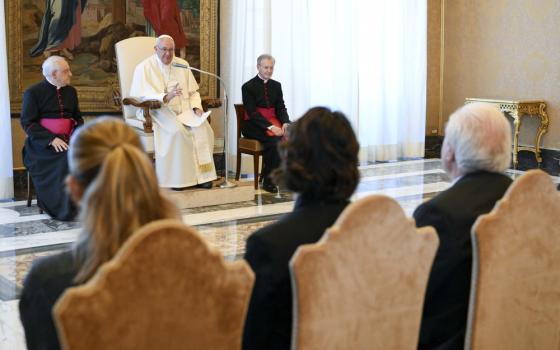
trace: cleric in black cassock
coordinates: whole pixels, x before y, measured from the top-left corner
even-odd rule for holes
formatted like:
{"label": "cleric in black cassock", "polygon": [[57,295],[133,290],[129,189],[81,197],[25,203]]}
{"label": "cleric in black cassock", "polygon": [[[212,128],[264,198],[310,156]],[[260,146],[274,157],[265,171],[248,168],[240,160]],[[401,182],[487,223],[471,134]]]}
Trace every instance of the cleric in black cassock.
{"label": "cleric in black cassock", "polygon": [[76,214],[76,208],[70,199],[65,189],[65,179],[68,173],[67,149],[70,136],[76,127],[84,123],[79,108],[76,89],[69,85],[71,73],[68,64],[63,58],[56,56],[50,56],[43,64],[43,73],[46,79],[39,83],[28,88],[24,94],[20,122],[27,135],[23,151],[23,161],[32,178],[37,195],[39,207],[55,219],[62,220],[72,220]]}
{"label": "cleric in black cassock", "polygon": [[263,183],[263,189],[270,192],[275,192],[276,188],[271,182],[269,175],[271,171],[278,167],[280,162],[277,148],[277,144],[282,138],[290,121],[284,102],[281,84],[277,81],[271,79],[274,68],[275,61],[272,56],[264,54],[257,59],[257,63],[258,75],[242,85],[242,97],[245,110],[246,111],[245,120],[242,127],[242,134],[246,137],[259,140],[263,146],[263,165],[262,169]]}

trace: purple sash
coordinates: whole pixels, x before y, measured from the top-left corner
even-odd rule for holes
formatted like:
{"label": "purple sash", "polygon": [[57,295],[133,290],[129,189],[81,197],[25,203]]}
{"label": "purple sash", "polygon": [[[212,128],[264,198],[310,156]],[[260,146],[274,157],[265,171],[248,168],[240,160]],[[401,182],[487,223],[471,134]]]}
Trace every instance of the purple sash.
{"label": "purple sash", "polygon": [[73,119],[59,118],[54,119],[48,118],[40,119],[40,125],[44,127],[54,134],[63,135],[69,138],[74,128],[75,122]]}

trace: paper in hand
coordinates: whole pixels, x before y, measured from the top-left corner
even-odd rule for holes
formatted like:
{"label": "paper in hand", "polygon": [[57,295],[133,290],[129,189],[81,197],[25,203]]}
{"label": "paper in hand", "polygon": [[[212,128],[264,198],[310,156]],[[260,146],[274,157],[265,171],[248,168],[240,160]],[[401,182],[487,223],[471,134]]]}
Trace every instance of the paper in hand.
{"label": "paper in hand", "polygon": [[190,127],[199,127],[208,117],[211,113],[211,111],[204,112],[201,116],[197,116],[192,110],[187,110],[182,113],[178,115],[177,116],[178,120],[183,124]]}

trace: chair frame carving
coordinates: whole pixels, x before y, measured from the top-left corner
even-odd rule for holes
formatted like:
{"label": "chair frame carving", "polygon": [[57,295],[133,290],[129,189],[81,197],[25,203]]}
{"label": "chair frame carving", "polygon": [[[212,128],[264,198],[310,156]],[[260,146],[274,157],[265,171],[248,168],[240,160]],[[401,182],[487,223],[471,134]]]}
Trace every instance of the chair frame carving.
{"label": "chair frame carving", "polygon": [[153,124],[151,115],[149,111],[151,109],[156,109],[161,108],[161,102],[156,100],[149,100],[141,102],[133,97],[127,97],[122,100],[122,105],[131,105],[135,107],[143,109],[144,122],[143,123],[144,128],[144,132],[149,133],[153,133]]}

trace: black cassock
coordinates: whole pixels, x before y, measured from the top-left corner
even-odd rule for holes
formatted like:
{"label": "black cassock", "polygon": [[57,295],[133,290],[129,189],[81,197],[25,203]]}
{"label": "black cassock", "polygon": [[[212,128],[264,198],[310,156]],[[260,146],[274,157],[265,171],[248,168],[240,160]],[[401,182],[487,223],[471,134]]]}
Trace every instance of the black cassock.
{"label": "black cassock", "polygon": [[56,119],[60,118],[73,119],[76,127],[84,123],[79,108],[76,89],[71,86],[66,86],[58,89],[45,80],[25,90],[20,121],[23,128],[27,135],[23,151],[23,161],[32,178],[36,190],[39,206],[52,217],[59,220],[72,220],[76,214],[76,210],[65,189],[65,179],[68,173],[67,151],[58,152],[49,144],[57,137],[68,142],[68,136],[53,133],[40,124],[41,119]]}
{"label": "black cassock", "polygon": [[272,125],[269,121],[258,112],[256,108],[273,108],[277,119],[282,125],[290,122],[286,107],[284,102],[281,84],[277,81],[270,79],[265,83],[258,75],[242,85],[242,100],[249,119],[243,123],[242,130],[242,134],[246,137],[259,140],[262,144],[264,149],[262,175],[265,183],[271,181],[268,177],[271,172],[280,165],[280,160],[277,148],[277,144],[281,139],[281,137],[267,135],[267,128]]}

